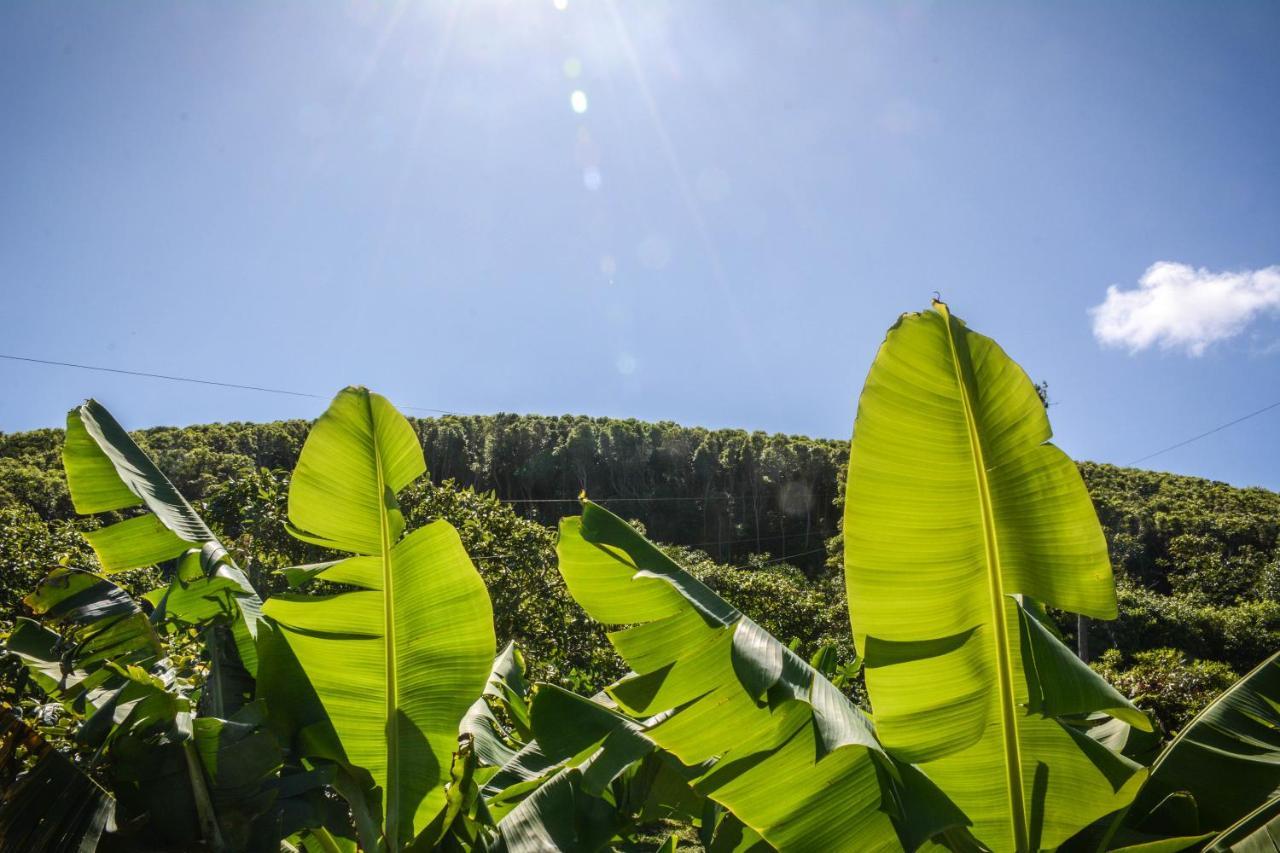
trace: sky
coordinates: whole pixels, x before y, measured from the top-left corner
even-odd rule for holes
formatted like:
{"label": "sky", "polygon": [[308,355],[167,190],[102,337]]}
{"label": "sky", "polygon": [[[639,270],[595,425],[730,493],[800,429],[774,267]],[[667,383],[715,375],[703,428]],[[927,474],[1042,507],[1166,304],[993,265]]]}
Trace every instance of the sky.
{"label": "sky", "polygon": [[[584,0],[40,3],[0,3],[0,353],[303,392],[290,396],[0,360],[0,431],[62,425],[66,409],[93,395],[129,426],[316,417],[344,384],[364,384],[423,415],[431,410],[603,415],[845,438],[850,435],[858,392],[885,331],[902,311],[926,309],[935,290],[972,328],[996,338],[1036,381],[1048,382],[1056,441],[1075,458],[1126,464],[1280,400],[1280,4],[679,2]],[[1141,466],[1280,490],[1280,407],[1145,462]]]}

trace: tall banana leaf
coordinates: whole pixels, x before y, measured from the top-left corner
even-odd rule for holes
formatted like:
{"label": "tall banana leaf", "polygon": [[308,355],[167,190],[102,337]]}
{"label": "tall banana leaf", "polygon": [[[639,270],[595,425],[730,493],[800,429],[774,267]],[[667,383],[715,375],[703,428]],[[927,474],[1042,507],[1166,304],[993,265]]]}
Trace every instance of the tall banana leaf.
{"label": "tall banana leaf", "polygon": [[[77,513],[94,514],[143,506],[150,511],[85,534],[106,574],[180,559],[197,564],[207,577],[219,579],[233,588],[231,598],[238,612],[230,630],[235,649],[210,649],[211,658],[234,663],[236,657],[249,676],[256,674],[257,663],[254,639],[262,603],[250,583],[194,509],[107,410],[93,399],[68,412],[63,458],[70,494]],[[222,667],[206,690],[214,713],[223,716],[234,712],[245,701],[243,677],[232,677],[221,683]],[[215,641],[225,636],[220,631],[209,634]]]}
{"label": "tall banana leaf", "polygon": [[644,734],[687,766],[708,764],[694,783],[695,790],[722,805],[779,850],[805,850],[915,848],[926,838],[964,820],[920,772],[890,759],[878,743],[872,723],[829,682],[760,627],[700,583],[618,517],[585,499],[582,517],[562,519],[558,547],[559,567],[573,596],[593,618],[610,625],[631,625],[608,636],[635,673],[607,690],[624,710],[638,717],[666,714]]}
{"label": "tall banana leaf", "polygon": [[1178,836],[1224,831],[1257,810],[1271,809],[1270,818],[1278,812],[1274,802],[1280,795],[1280,652],[1270,657],[1217,698],[1181,730],[1152,766],[1151,775],[1125,819],[1129,826],[1142,832]]}
{"label": "tall banana leaf", "polygon": [[386,399],[360,387],[342,390],[309,433],[291,482],[289,496],[290,532],[304,541],[356,554],[321,570],[314,576],[360,589],[331,596],[281,595],[268,600],[263,612],[276,622],[318,696],[350,762],[370,774],[378,791],[386,846],[394,851],[409,843],[446,805],[445,791],[462,717],[484,690],[496,648],[492,611],[484,584],[465,552],[456,531],[445,521],[435,521],[404,536],[405,523],[395,495],[426,471],[423,453],[411,426]]}
{"label": "tall banana leaf", "polygon": [[1027,375],[990,339],[971,331],[938,301],[929,312],[905,315],[888,331],[861,394],[851,448],[844,523],[846,581],[853,628],[881,741],[891,754],[919,765],[971,819],[976,837],[995,851],[1054,848],[1082,827],[1130,802],[1143,777],[1139,767],[1064,724],[1062,718],[1103,711],[1145,730],[1151,725],[1129,702],[1081,662],[1039,621],[1040,603],[1104,620],[1116,617],[1116,601],[1104,537],[1080,476],[1070,458],[1048,441],[1051,433],[1045,411]]}

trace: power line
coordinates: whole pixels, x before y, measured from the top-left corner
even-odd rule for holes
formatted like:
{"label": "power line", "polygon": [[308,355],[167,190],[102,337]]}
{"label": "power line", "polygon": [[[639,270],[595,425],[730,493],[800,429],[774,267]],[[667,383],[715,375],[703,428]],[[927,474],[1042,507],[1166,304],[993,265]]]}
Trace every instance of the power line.
{"label": "power line", "polygon": [[[0,354],[0,359],[124,375],[203,385],[322,400],[329,399],[326,395],[283,389],[148,372],[27,357],[5,354]],[[435,408],[398,404],[402,409],[452,415],[461,415],[462,413]]]}
{"label": "power line", "polygon": [[748,564],[729,567],[733,569],[751,569],[760,566],[769,565],[799,557],[826,551],[826,547],[822,547],[801,552],[790,554],[753,564]]}
{"label": "power line", "polygon": [[[21,362],[194,384],[321,400],[330,399],[327,395],[277,388],[133,370],[0,353],[0,359]],[[1132,466],[1185,446],[1272,410],[1280,407],[1280,400],[1264,407],[1192,437],[1163,448],[1124,464]],[[712,495],[705,497],[610,498],[597,503],[624,501],[633,502],[660,502],[722,500],[733,499],[732,495]],[[450,410],[397,403],[401,409],[465,417],[467,414]],[[550,499],[533,499],[509,498],[500,500],[505,503],[555,503],[576,502],[578,498]]]}
{"label": "power line", "polygon": [[765,542],[790,539],[807,538],[805,533],[783,533],[770,536],[753,536],[730,540],[710,540],[692,543],[667,543],[673,547],[696,548],[707,545],[730,545],[754,542]]}
{"label": "power line", "polygon": [[[186,383],[321,400],[330,399],[325,395],[294,390],[227,382],[118,368],[20,356],[0,353],[0,359],[37,364]],[[737,496],[719,493],[703,497],[618,497],[595,500],[596,503],[624,502],[675,502],[721,500],[732,500]],[[577,503],[579,498],[508,498],[499,500],[504,503]],[[467,415],[450,410],[397,403],[403,409],[459,416]]]}
{"label": "power line", "polygon": [[[700,501],[717,499],[728,500],[732,499],[736,496],[723,494],[715,494],[705,498],[701,497],[618,497],[599,499],[591,498],[592,502],[600,504],[623,501],[630,502],[671,502]],[[501,503],[578,503],[581,498],[513,498],[499,499]]]}
{"label": "power line", "polygon": [[[725,567],[732,570],[740,570],[751,569],[821,552],[825,552],[827,548],[821,547],[753,563]],[[495,552],[485,554],[469,555],[471,560],[475,561],[505,557],[521,556],[515,552]]]}
{"label": "power line", "polygon": [[1236,419],[1220,425],[1200,434],[1163,448],[1126,464],[1132,466],[1178,448],[1182,447],[1272,410],[1280,407],[1280,400]]}

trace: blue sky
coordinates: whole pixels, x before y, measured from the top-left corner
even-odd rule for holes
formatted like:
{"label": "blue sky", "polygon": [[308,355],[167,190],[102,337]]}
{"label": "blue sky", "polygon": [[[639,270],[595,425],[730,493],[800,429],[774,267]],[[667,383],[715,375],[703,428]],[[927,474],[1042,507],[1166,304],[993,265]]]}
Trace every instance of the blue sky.
{"label": "blue sky", "polygon": [[[993,336],[1038,380],[1049,381],[1057,440],[1073,456],[1123,464],[1280,399],[1280,52],[1280,4],[638,3],[537,1],[4,3],[0,9],[0,353],[330,394],[347,383],[366,384],[405,404],[465,412],[586,413],[847,437],[860,385],[885,329],[901,311],[924,308],[935,289],[975,328]],[[97,396],[129,426],[317,416],[322,401],[0,361],[0,431],[56,425],[81,397]],[[1280,408],[1144,464],[1153,467],[1280,489]]]}

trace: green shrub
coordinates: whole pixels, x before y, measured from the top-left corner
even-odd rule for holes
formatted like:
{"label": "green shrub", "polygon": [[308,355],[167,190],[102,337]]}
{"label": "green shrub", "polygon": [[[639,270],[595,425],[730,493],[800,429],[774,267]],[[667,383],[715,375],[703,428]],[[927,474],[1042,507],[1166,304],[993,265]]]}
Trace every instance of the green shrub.
{"label": "green shrub", "polygon": [[1098,623],[1120,651],[1127,654],[1158,648],[1177,648],[1192,658],[1222,661],[1238,672],[1247,671],[1280,647],[1280,602],[1273,600],[1252,600],[1226,606],[1215,605],[1188,595],[1162,595],[1152,590],[1121,581],[1117,586],[1120,617],[1113,623]]}
{"label": "green shrub", "polygon": [[1103,676],[1144,710],[1152,712],[1165,730],[1171,734],[1178,730],[1220,693],[1235,682],[1237,675],[1225,664],[1215,661],[1189,660],[1179,651],[1170,647],[1137,652],[1128,662],[1122,653],[1115,649],[1108,650],[1093,666]]}
{"label": "green shrub", "polygon": [[33,590],[39,581],[60,564],[86,568],[96,567],[96,559],[80,532],[81,526],[66,522],[46,522],[31,509],[19,506],[0,507],[0,572],[4,582],[0,584],[0,627],[6,630],[12,625],[12,619],[23,611],[22,597]]}

